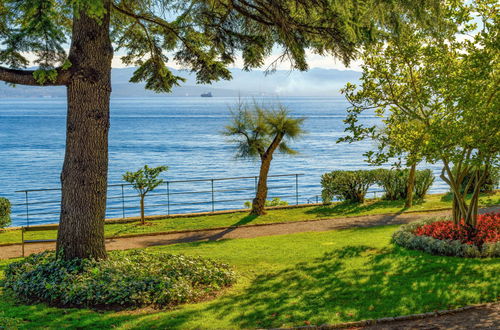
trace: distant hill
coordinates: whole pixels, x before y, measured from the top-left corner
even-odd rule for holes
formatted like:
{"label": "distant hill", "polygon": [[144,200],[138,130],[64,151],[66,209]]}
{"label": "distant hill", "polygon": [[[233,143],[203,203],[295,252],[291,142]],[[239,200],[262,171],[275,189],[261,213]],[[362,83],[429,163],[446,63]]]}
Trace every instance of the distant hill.
{"label": "distant hill", "polygon": [[[195,76],[189,72],[172,69],[175,75],[184,76],[187,80],[185,84],[179,87],[175,87],[170,94],[159,94],[144,89],[144,84],[138,84],[130,83],[129,80],[135,68],[126,68],[120,69],[114,68],[112,72],[112,97],[141,97],[174,96],[198,97],[205,92],[211,92],[215,97],[236,96],[332,96],[339,95],[339,89],[349,82],[356,82],[360,76],[360,72],[347,70],[323,69],[316,68],[306,72],[288,71],[280,70],[268,75],[259,70],[247,72],[239,69],[232,69],[233,80],[223,81],[216,82],[211,85],[202,85],[196,84]],[[6,84],[0,84],[0,97],[66,97],[65,87],[39,87],[18,85],[14,87]]]}

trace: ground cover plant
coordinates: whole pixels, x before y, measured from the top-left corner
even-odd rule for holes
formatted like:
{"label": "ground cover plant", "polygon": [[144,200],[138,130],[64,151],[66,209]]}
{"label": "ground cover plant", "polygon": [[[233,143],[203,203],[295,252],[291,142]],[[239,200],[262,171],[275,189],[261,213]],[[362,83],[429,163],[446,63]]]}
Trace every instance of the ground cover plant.
{"label": "ground cover plant", "polygon": [[[350,203],[333,203],[329,205],[314,206],[301,208],[293,208],[273,210],[268,210],[266,215],[257,217],[249,215],[244,212],[238,212],[226,214],[195,216],[187,218],[183,217],[175,217],[157,220],[149,220],[150,226],[141,226],[139,221],[124,223],[106,223],[105,228],[105,237],[120,237],[132,235],[185,230],[206,229],[219,227],[238,226],[257,224],[268,224],[273,223],[338,218],[353,216],[371,215],[391,213],[399,213],[413,211],[421,211],[446,208],[451,208],[451,201],[450,194],[445,195],[427,195],[424,201],[417,203],[410,208],[405,208],[404,201],[390,201],[378,199],[367,199],[364,204]],[[0,244],[20,243],[21,237],[21,230],[7,230],[0,233]],[[492,194],[482,194],[480,200],[480,206],[490,206],[500,204],[500,191]],[[28,239],[46,239],[55,238],[56,234],[55,230],[30,232]]]}
{"label": "ground cover plant", "polygon": [[461,224],[457,225],[452,219],[444,218],[431,218],[405,225],[393,235],[393,241],[401,246],[413,249],[422,250],[430,253],[442,255],[450,255],[464,257],[500,257],[500,212],[479,215],[477,221],[477,225],[473,227],[465,224],[463,220]]}
{"label": "ground cover plant", "polygon": [[[317,325],[410,314],[460,307],[470,304],[494,301],[500,295],[497,276],[500,271],[500,258],[477,259],[450,257],[431,255],[421,251],[409,250],[390,243],[392,233],[400,226],[379,227],[308,233],[210,242],[201,242],[150,248],[153,253],[206,257],[232,265],[239,276],[237,283],[214,300],[180,306],[174,310],[158,311],[149,309],[115,312],[111,311],[97,312],[88,309],[54,308],[43,304],[23,305],[0,290],[0,322],[14,324],[19,328],[58,328],[81,327],[129,329],[146,328],[191,329],[195,328],[218,329]],[[0,279],[3,271],[11,261],[0,261]]]}
{"label": "ground cover plant", "polygon": [[46,252],[32,255],[24,259],[9,265],[5,271],[4,290],[28,303],[39,302],[46,302],[52,305],[97,308],[129,308],[146,306],[163,307],[170,307],[183,303],[197,301],[211,296],[223,288],[233,284],[236,276],[229,266],[207,259],[167,254],[155,254],[142,251],[117,251],[110,254],[107,260],[82,259],[66,260],[56,257],[55,252]]}

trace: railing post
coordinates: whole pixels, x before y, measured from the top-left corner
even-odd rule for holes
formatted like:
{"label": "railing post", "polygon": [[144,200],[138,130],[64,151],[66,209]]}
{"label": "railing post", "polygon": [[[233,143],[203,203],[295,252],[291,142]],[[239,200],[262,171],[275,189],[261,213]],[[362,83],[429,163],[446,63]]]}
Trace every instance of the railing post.
{"label": "railing post", "polygon": [[121,184],[121,189],[122,205],[122,217],[124,220],[125,216],[125,208],[124,191],[124,184]]}
{"label": "railing post", "polygon": [[296,184],[296,205],[298,205],[299,204],[298,199],[298,174],[295,174]]}
{"label": "railing post", "polygon": [[212,202],[212,212],[216,211],[215,210],[215,206],[214,191],[214,179],[211,179],[211,186]]}
{"label": "railing post", "polygon": [[169,187],[169,183],[168,181],[166,182],[167,186],[167,215],[170,215],[170,194]]}
{"label": "railing post", "polygon": [[318,199],[318,195],[316,195],[316,204],[320,203],[319,202]]}
{"label": "railing post", "polygon": [[26,210],[26,216],[27,226],[28,228],[30,224],[29,221],[29,204],[28,191],[25,191]]}

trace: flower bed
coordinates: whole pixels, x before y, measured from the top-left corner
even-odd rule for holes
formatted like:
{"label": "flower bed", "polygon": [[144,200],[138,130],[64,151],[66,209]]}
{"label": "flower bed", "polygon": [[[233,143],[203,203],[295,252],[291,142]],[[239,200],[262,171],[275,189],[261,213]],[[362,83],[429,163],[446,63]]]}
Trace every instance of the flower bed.
{"label": "flower bed", "polygon": [[451,220],[443,218],[428,219],[403,226],[393,234],[393,242],[401,246],[411,249],[421,250],[432,254],[465,257],[500,257],[500,213],[491,213],[478,216],[478,225],[474,228],[463,226],[457,226]]}

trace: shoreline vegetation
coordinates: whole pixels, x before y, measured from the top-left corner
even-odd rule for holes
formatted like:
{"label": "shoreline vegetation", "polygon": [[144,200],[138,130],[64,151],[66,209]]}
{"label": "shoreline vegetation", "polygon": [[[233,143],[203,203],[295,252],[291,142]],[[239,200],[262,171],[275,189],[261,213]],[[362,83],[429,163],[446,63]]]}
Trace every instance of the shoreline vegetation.
{"label": "shoreline vegetation", "polygon": [[[147,220],[146,225],[140,225],[140,220],[132,221],[126,219],[122,221],[118,220],[109,221],[105,225],[105,237],[110,238],[182,231],[209,229],[224,227],[239,227],[249,225],[326,219],[330,219],[368,215],[380,215],[384,214],[439,210],[445,208],[451,208],[452,202],[452,196],[448,193],[427,195],[425,199],[417,202],[410,208],[404,208],[404,200],[391,201],[378,198],[368,199],[363,204],[338,202],[327,205],[292,206],[273,209],[269,209],[266,215],[258,216],[248,215],[247,210],[190,216],[182,215],[174,217],[169,217]],[[21,229],[17,228],[9,228],[0,231],[0,246],[21,243]],[[500,191],[498,190],[493,193],[482,193],[478,204],[482,207],[500,204]],[[37,240],[54,239],[58,233],[56,229],[42,231],[30,232],[28,239]]]}

